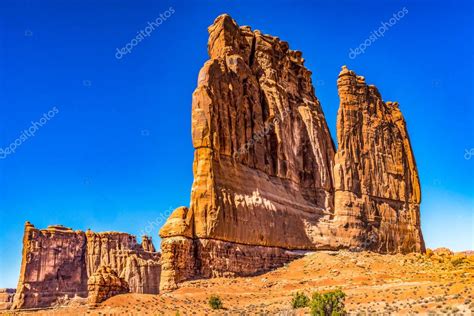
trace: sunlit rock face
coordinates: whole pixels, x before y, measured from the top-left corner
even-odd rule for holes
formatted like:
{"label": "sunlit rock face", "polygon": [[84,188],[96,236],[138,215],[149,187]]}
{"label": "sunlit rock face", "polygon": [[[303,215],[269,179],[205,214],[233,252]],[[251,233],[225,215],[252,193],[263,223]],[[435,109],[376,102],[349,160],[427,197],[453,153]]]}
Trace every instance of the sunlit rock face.
{"label": "sunlit rock face", "polygon": [[404,120],[396,104],[383,102],[377,90],[345,67],[339,76],[338,87],[341,101],[337,124],[339,149],[336,153],[320,103],[316,96],[311,80],[311,72],[305,68],[301,52],[290,50],[287,42],[245,26],[239,27],[229,15],[220,15],[209,28],[208,51],[210,58],[201,69],[192,103],[192,134],[194,149],[194,180],[189,208],[181,207],[173,213],[160,232],[162,239],[162,274],[161,289],[173,289],[180,282],[197,277],[256,274],[278,266],[301,255],[304,251],[326,249],[368,249],[384,253],[424,251],[419,219],[420,189],[416,167]]}

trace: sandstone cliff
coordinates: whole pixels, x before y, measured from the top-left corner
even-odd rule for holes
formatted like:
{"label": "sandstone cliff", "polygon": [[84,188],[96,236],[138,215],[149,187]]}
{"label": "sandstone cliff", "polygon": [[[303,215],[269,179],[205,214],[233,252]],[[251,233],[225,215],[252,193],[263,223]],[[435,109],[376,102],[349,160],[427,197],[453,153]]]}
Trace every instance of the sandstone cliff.
{"label": "sandstone cliff", "polygon": [[52,306],[59,298],[80,296],[88,297],[88,280],[101,266],[108,266],[126,281],[131,292],[142,293],[158,293],[161,269],[159,253],[148,251],[153,249],[150,238],[144,238],[143,245],[138,244],[135,237],[127,234],[114,232],[98,233],[77,231],[61,226],[50,226],[46,229],[39,230],[27,221],[25,228],[23,246],[22,262],[17,290],[13,303],[12,309]]}
{"label": "sandstone cliff", "polygon": [[338,118],[339,150],[337,154],[319,101],[316,97],[311,80],[311,72],[305,68],[301,52],[289,49],[289,43],[246,26],[240,27],[227,15],[222,15],[209,27],[208,60],[200,71],[192,103],[192,134],[194,149],[194,178],[189,209],[184,207],[176,209],[159,233],[162,238],[162,289],[170,289],[186,279],[224,275],[250,275],[270,269],[301,255],[301,251],[324,249],[369,249],[381,252],[399,252],[424,251],[419,221],[420,191],[416,167],[401,112],[392,104],[385,104],[376,89],[361,83],[361,78],[344,69],[338,82],[341,105]]}

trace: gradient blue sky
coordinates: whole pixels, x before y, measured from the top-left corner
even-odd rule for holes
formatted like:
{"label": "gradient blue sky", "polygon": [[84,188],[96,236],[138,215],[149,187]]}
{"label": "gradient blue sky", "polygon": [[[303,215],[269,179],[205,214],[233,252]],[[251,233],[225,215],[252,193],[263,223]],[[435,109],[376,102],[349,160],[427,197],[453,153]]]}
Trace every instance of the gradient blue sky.
{"label": "gradient blue sky", "polygon": [[[41,0],[1,0],[0,8],[0,147],[5,148],[44,113],[56,106],[60,112],[10,155],[0,161],[0,287],[16,287],[19,269],[24,221],[28,220],[40,228],[59,223],[76,229],[100,231],[115,230],[138,234],[148,226],[157,246],[159,242],[157,232],[168,209],[188,204],[192,181],[191,100],[199,69],[207,59],[207,28],[220,13],[230,13],[240,25],[248,25],[288,41],[291,48],[303,51],[307,67],[312,71],[317,95],[321,101],[333,138],[339,101],[335,83],[341,66],[345,64],[379,88],[385,100],[398,100],[406,119],[421,178],[423,200],[421,210],[422,228],[428,248],[446,246],[456,250],[473,249],[474,173],[474,151],[471,159],[464,159],[465,152],[474,147],[473,112],[473,9],[471,1],[314,1],[203,1]],[[174,14],[121,60],[115,58],[115,52],[169,7],[174,7]],[[350,59],[348,53],[404,6],[409,12],[356,59]]]}

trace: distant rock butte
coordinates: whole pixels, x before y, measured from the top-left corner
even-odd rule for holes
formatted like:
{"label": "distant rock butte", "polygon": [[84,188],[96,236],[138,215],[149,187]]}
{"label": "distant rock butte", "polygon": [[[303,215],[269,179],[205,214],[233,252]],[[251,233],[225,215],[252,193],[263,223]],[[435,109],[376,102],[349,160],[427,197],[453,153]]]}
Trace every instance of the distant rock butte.
{"label": "distant rock butte", "polygon": [[89,285],[97,289],[94,301],[98,301],[111,293],[119,292],[123,290],[112,286],[107,290],[107,284],[99,283],[96,271],[104,271],[102,267],[106,266],[110,275],[122,278],[131,292],[156,294],[159,290],[161,268],[160,259],[160,253],[155,252],[149,236],[144,238],[142,245],[138,244],[134,236],[125,233],[111,232],[98,233],[77,231],[59,225],[51,226],[42,230],[37,229],[28,221],[25,225],[23,244],[23,254],[19,281],[12,307],[12,309],[46,307],[53,305],[59,298],[87,297],[89,293],[88,288],[89,277],[96,275]]}
{"label": "distant rock butte", "polygon": [[301,52],[290,50],[288,43],[247,26],[239,27],[229,15],[220,15],[209,29],[208,51],[210,58],[200,71],[192,105],[192,134],[194,149],[194,180],[189,208],[181,207],[172,214],[160,232],[162,239],[162,277],[160,287],[165,290],[175,288],[179,282],[198,277],[256,274],[278,266],[301,255],[301,251],[327,249],[366,249],[384,253],[425,251],[419,219],[420,189],[418,175],[404,120],[397,103],[384,102],[376,88],[365,84],[364,78],[343,67],[338,80],[338,90],[341,101],[337,123],[339,149],[336,153],[320,103],[315,94],[311,79],[311,72],[305,68]]}

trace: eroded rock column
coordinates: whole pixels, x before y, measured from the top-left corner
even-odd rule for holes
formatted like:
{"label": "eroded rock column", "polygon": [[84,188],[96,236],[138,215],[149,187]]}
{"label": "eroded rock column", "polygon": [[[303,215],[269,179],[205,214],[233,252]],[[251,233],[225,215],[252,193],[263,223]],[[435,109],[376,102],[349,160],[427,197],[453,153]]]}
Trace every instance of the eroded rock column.
{"label": "eroded rock column", "polygon": [[335,223],[339,228],[339,237],[345,245],[384,253],[403,252],[419,252],[425,249],[421,232],[419,211],[421,199],[419,178],[404,119],[397,102],[384,102],[376,86],[365,84],[365,78],[343,67],[338,80],[338,90],[340,98],[340,106],[337,119],[338,150],[335,157],[334,177],[335,189]]}

